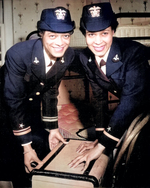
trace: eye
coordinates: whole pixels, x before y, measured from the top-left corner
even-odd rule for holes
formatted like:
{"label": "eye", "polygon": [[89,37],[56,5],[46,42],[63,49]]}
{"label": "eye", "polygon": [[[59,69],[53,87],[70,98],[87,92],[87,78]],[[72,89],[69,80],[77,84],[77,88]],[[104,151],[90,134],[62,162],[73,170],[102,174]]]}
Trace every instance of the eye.
{"label": "eye", "polygon": [[66,40],[67,39],[71,36],[68,34],[63,36]]}
{"label": "eye", "polygon": [[89,38],[90,37],[94,37],[96,35],[93,33],[88,33]]}
{"label": "eye", "polygon": [[57,37],[54,35],[49,35],[49,38],[54,39]]}
{"label": "eye", "polygon": [[101,34],[104,36],[108,35],[108,32],[106,31]]}

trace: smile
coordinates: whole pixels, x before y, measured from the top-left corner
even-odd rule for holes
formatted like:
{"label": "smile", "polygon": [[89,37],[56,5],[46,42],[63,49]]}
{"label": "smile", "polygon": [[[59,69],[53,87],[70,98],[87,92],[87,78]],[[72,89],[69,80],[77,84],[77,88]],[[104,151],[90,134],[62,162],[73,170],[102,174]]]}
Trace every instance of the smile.
{"label": "smile", "polygon": [[98,47],[94,46],[93,45],[94,50],[98,52],[100,52],[104,50],[105,46]]}
{"label": "smile", "polygon": [[53,47],[56,52],[62,52],[64,49],[64,47]]}

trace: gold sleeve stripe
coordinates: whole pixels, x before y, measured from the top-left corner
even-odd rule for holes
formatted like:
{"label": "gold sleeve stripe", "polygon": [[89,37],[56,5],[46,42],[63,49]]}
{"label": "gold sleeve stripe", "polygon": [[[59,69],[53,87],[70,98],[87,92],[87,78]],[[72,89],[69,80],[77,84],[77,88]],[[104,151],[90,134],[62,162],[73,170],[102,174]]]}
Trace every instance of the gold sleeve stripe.
{"label": "gold sleeve stripe", "polygon": [[31,127],[30,126],[26,128],[21,130],[13,130],[14,135],[17,136],[21,136],[29,133],[30,131],[31,133]]}
{"label": "gold sleeve stripe", "polygon": [[31,142],[23,144],[21,144],[21,146],[25,146],[31,144],[32,142],[31,140]]}
{"label": "gold sleeve stripe", "polygon": [[104,131],[104,128],[97,128],[94,130],[99,131]]}
{"label": "gold sleeve stripe", "polygon": [[58,121],[58,116],[54,117],[52,117],[42,116],[42,121],[49,122],[54,122]]}
{"label": "gold sleeve stripe", "polygon": [[111,135],[104,130],[104,132],[103,132],[105,135],[113,140],[117,141],[118,143],[119,139]]}

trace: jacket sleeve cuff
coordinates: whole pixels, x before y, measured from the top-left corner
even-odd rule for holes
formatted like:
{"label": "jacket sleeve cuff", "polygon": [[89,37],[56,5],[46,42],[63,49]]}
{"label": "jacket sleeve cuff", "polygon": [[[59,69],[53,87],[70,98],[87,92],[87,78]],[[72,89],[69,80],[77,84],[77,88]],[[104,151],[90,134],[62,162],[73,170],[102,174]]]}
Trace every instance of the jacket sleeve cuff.
{"label": "jacket sleeve cuff", "polygon": [[102,136],[98,138],[99,143],[103,145],[105,148],[105,154],[108,155],[111,153],[119,141],[119,139],[113,136],[104,130],[102,135],[100,135]]}
{"label": "jacket sleeve cuff", "polygon": [[32,136],[31,132],[28,133],[24,135],[18,136],[16,136],[16,137],[20,144],[23,146],[29,143],[32,143]]}
{"label": "jacket sleeve cuff", "polygon": [[95,128],[96,136],[97,139],[99,140],[103,133],[104,129],[105,128]]}
{"label": "jacket sleeve cuff", "polygon": [[44,128],[49,130],[53,129],[57,129],[58,127],[58,121],[54,121],[56,122],[44,122]]}

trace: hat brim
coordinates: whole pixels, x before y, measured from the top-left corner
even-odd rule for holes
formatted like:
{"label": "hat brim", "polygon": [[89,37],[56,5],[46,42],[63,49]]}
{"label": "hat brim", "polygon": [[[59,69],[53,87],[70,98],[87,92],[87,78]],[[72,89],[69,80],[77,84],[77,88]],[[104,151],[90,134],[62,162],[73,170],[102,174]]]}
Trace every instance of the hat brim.
{"label": "hat brim", "polygon": [[51,23],[51,25],[47,25],[45,22],[41,21],[40,20],[37,24],[38,29],[41,30],[50,31],[58,33],[67,33],[73,31],[75,28],[75,24],[73,20],[70,24],[68,24],[64,22],[58,23],[54,24],[56,23]]}
{"label": "hat brim", "polygon": [[86,22],[86,24],[84,24],[84,28],[88,31],[94,32],[99,31],[105,30],[107,28],[111,25],[111,20],[106,20],[100,19],[102,20],[98,20],[92,21],[94,20]]}

